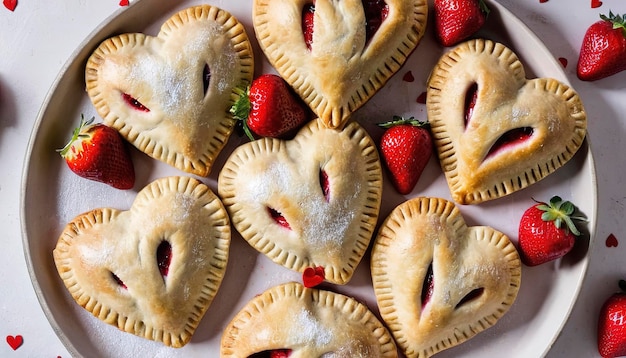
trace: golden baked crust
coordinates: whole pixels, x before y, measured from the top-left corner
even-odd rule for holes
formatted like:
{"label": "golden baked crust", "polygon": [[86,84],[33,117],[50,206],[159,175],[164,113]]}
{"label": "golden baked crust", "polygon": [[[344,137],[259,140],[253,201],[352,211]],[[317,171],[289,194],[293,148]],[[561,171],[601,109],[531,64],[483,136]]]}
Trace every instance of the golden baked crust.
{"label": "golden baked crust", "polygon": [[305,287],[298,283],[293,282],[271,288],[253,299],[234,317],[223,333],[221,345],[221,357],[249,357],[254,354],[279,349],[290,349],[292,357],[320,357],[330,353],[337,358],[350,358],[397,357],[396,345],[388,331],[367,307],[354,299],[338,293]]}
{"label": "golden baked crust", "polygon": [[203,5],[182,10],[174,15],[163,24],[157,38],[138,33],[123,34],[104,40],[87,61],[85,76],[87,92],[98,112],[106,124],[115,128],[130,142],[140,150],[154,158],[169,164],[185,172],[205,176],[209,174],[213,162],[229,138],[235,122],[229,110],[237,98],[235,87],[247,86],[252,80],[254,63],[252,49],[244,27],[230,13],[213,6]]}
{"label": "golden baked crust", "polygon": [[[233,225],[248,243],[277,263],[295,271],[303,272],[307,267],[323,267],[327,281],[342,284],[348,282],[366,250],[373,235],[378,216],[382,192],[382,171],[377,149],[368,134],[354,121],[341,130],[327,128],[318,120],[312,120],[290,141],[265,138],[242,145],[234,151],[221,170],[218,181],[218,191],[231,217]],[[289,227],[279,223],[284,219]],[[326,195],[323,187],[329,188]]]}
{"label": "golden baked crust", "polygon": [[[428,357],[442,350],[458,345],[495,324],[500,317],[506,313],[516,298],[521,282],[521,266],[518,254],[514,246],[505,235],[489,227],[483,226],[468,227],[458,209],[452,202],[436,198],[414,198],[398,206],[383,223],[373,244],[371,267],[374,289],[381,315],[407,357]],[[429,282],[433,283],[432,293],[427,294]]]}
{"label": "golden baked crust", "polygon": [[302,10],[312,0],[253,0],[253,24],[260,45],[269,61],[328,127],[336,128],[344,125],[351,114],[373,96],[401,66],[420,41],[426,29],[428,5],[426,0],[386,0],[390,12],[372,38],[366,42],[365,16],[362,2],[358,0],[335,1],[321,0],[315,1],[313,42],[310,51],[304,41],[302,27]]}
{"label": "golden baked crust", "polygon": [[[60,277],[76,302],[101,320],[129,333],[176,347],[184,346],[191,338],[199,322],[212,301],[223,279],[228,259],[231,232],[229,218],[219,198],[205,185],[195,179],[186,177],[169,177],[156,180],[140,191],[128,212],[108,208],[96,209],[78,216],[67,225],[60,236],[53,254]],[[159,269],[158,252],[165,242],[171,249],[167,273]]]}
{"label": "golden baked crust", "polygon": [[[434,68],[429,80],[427,94],[427,112],[439,158],[454,200],[461,204],[474,204],[504,196],[533,184],[556,170],[572,158],[584,141],[587,124],[586,114],[579,96],[572,88],[554,79],[544,78],[526,79],[523,65],[515,54],[502,44],[482,39],[462,43],[442,57]],[[476,103],[470,118],[465,118],[472,92],[476,92]]]}

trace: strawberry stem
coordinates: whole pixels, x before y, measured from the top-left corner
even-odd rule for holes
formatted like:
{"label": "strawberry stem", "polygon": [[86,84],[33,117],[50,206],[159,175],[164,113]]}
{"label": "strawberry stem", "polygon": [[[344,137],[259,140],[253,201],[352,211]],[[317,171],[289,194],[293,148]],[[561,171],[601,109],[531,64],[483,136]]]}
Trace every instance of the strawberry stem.
{"label": "strawberry stem", "polygon": [[251,103],[249,98],[250,86],[248,86],[244,89],[240,88],[233,89],[238,96],[238,98],[235,102],[231,107],[229,111],[237,121],[241,121],[243,130],[247,137],[251,140],[255,140],[255,139],[247,123],[247,119],[248,119],[251,108]]}
{"label": "strawberry stem", "polygon": [[576,208],[570,201],[564,201],[558,196],[553,196],[548,203],[542,203],[541,201],[537,207],[540,210],[544,211],[541,217],[543,221],[552,221],[556,227],[560,229],[565,224],[567,230],[576,236],[580,236],[580,232],[575,225],[574,220],[581,221],[585,221],[586,218],[582,216],[575,216]]}
{"label": "strawberry stem", "polygon": [[623,35],[626,37],[626,14],[622,15],[617,14],[613,14],[612,11],[609,11],[609,15],[607,16],[603,14],[599,15],[601,19],[612,23],[613,29],[621,29]]}
{"label": "strawberry stem", "polygon": [[81,114],[81,119],[78,127],[74,129],[72,136],[69,142],[62,148],[55,150],[63,157],[65,157],[72,145],[76,140],[81,139],[87,138],[90,136],[84,133],[86,128],[94,123],[95,117],[85,120],[84,114]]}
{"label": "strawberry stem", "polygon": [[421,121],[414,118],[415,117],[406,118],[399,116],[393,116],[393,120],[388,122],[378,123],[378,126],[387,129],[399,125],[410,125],[427,129],[429,127],[429,123],[425,121]]}
{"label": "strawberry stem", "polygon": [[485,14],[485,17],[489,16],[490,10],[485,1],[483,0],[479,0],[479,7],[481,11]]}

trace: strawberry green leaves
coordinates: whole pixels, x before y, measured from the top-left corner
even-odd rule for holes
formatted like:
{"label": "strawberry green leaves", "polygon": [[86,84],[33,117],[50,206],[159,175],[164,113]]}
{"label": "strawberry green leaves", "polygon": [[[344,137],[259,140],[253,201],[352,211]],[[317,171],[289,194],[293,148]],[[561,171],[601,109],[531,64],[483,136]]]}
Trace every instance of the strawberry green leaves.
{"label": "strawberry green leaves", "polygon": [[562,228],[564,223],[570,232],[576,236],[581,235],[574,222],[574,220],[584,220],[584,217],[574,216],[576,207],[569,201],[564,201],[558,196],[553,196],[550,200],[549,204],[541,204],[537,206],[538,209],[544,211],[540,218],[544,221],[552,221],[557,228]]}

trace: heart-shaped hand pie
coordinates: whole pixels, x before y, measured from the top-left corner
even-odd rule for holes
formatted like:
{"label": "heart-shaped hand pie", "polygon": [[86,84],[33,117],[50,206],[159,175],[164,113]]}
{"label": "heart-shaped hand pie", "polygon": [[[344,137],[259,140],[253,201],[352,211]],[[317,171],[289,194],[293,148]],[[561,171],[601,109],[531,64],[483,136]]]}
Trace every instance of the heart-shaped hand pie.
{"label": "heart-shaped hand pie", "polygon": [[326,127],[318,120],[312,120],[290,141],[265,138],[242,145],[233,152],[220,173],[218,185],[218,191],[230,215],[234,226],[249,244],[279,264],[296,271],[302,272],[308,267],[323,267],[325,279],[330,282],[342,284],[348,282],[368,246],[377,222],[382,192],[382,171],[377,149],[366,131],[354,121],[340,131]]}
{"label": "heart-shaped hand pie", "polygon": [[522,63],[514,53],[502,44],[481,39],[464,42],[443,56],[433,70],[428,83],[427,100],[428,116],[439,158],[454,200],[461,204],[472,204],[498,198],[522,189],[549,175],[572,158],[584,141],[587,125],[586,114],[579,96],[572,88],[554,79],[543,78],[527,80]]}
{"label": "heart-shaped hand pie", "polygon": [[271,288],[253,299],[239,311],[224,331],[221,346],[221,357],[235,357],[239,358],[252,357],[326,357],[343,358],[366,357],[397,357],[397,350],[394,341],[386,328],[367,307],[351,297],[329,291],[306,288],[299,284],[293,282]]}
{"label": "heart-shaped hand pie", "polygon": [[205,185],[193,178],[181,177],[170,177],[156,180],[139,192],[130,210],[123,211],[107,208],[97,209],[78,216],[65,227],[54,250],[54,260],[61,278],[76,302],[101,320],[129,333],[176,347],[184,346],[191,338],[199,322],[211,303],[221,283],[227,264],[231,235],[229,218],[219,198]]}
{"label": "heart-shaped hand pie", "polygon": [[357,0],[334,1],[330,0],[255,0],[253,7],[253,22],[259,43],[269,61],[319,117],[326,126],[335,128],[343,126],[353,112],[374,95],[401,66],[420,41],[425,31],[428,9],[427,0],[388,0],[376,2]]}
{"label": "heart-shaped hand pie", "polygon": [[382,225],[374,242],[372,253],[371,269],[374,289],[381,315],[407,357],[428,357],[440,351],[462,343],[492,325],[507,312],[517,296],[521,281],[521,266],[519,256],[514,246],[505,235],[489,227],[482,226],[468,227],[457,208],[452,202],[436,198],[414,198],[396,207]]}
{"label": "heart-shaped hand pie", "polygon": [[88,95],[106,124],[115,128],[130,142],[148,155],[189,173],[205,176],[210,172],[212,164],[230,136],[235,122],[229,110],[238,97],[234,88],[248,85],[252,80],[254,66],[252,49],[244,27],[228,12],[213,6],[205,5],[188,8],[174,15],[163,24],[157,38],[138,33],[124,34],[107,39],[93,52],[86,65],[86,84]]}

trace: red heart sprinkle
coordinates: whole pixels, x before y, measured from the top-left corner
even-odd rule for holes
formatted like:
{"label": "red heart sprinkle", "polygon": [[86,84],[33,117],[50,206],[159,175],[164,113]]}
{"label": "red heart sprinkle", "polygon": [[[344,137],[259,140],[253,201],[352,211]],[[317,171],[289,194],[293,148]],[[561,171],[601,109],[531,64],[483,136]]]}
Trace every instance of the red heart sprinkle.
{"label": "red heart sprinkle", "polygon": [[544,3],[548,1],[549,0],[541,0],[538,2],[543,3]]}
{"label": "red heart sprinkle", "polygon": [[119,5],[122,6],[129,6],[129,0],[120,0]]}
{"label": "red heart sprinkle", "polygon": [[14,11],[17,5],[18,0],[3,0],[3,4],[8,10],[13,11]]}
{"label": "red heart sprinkle", "polygon": [[308,267],[304,270],[303,275],[303,283],[305,287],[310,288],[314,287],[320,284],[325,280],[325,274],[324,269],[321,265],[316,267]]}
{"label": "red heart sprinkle", "polygon": [[617,247],[618,245],[618,241],[614,234],[611,233],[607,238],[605,243],[607,247]]}
{"label": "red heart sprinkle", "polygon": [[591,0],[591,8],[597,8],[603,5],[602,1],[598,0]]}
{"label": "red heart sprinkle", "polygon": [[558,59],[561,64],[563,68],[566,68],[568,63],[568,60],[567,59],[563,57],[559,57]]}
{"label": "red heart sprinkle", "polygon": [[411,71],[408,71],[403,77],[403,81],[408,82],[414,82],[415,79]]}
{"label": "red heart sprinkle", "polygon": [[17,350],[23,343],[23,338],[21,335],[11,336],[13,335],[8,335],[6,338],[6,340],[9,345],[13,350]]}
{"label": "red heart sprinkle", "polygon": [[425,104],[426,102],[427,95],[426,92],[422,92],[418,97],[416,100],[416,102],[421,104]]}

